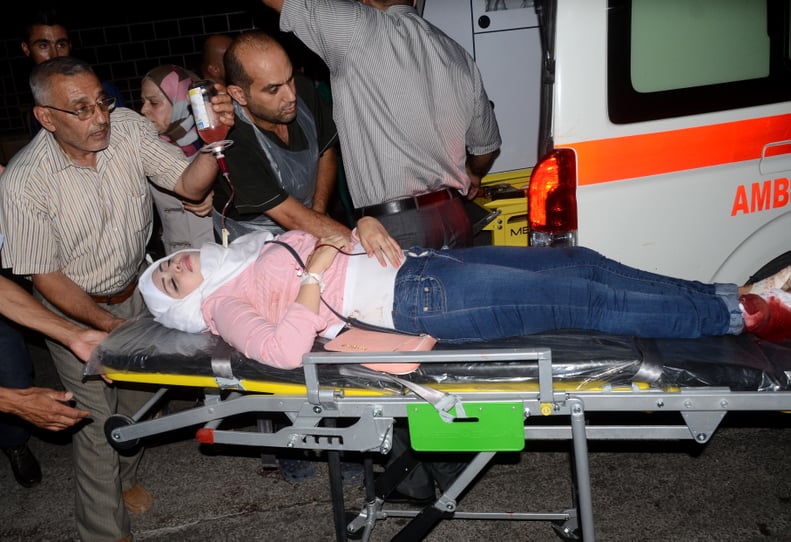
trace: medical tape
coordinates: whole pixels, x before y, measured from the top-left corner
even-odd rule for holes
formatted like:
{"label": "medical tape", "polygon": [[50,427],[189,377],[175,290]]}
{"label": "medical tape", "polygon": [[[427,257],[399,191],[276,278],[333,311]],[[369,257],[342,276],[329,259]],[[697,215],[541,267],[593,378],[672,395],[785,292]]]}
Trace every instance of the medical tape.
{"label": "medical tape", "polygon": [[219,388],[222,389],[236,389],[245,390],[240,380],[233,374],[230,358],[222,358],[220,359],[213,357],[211,361],[212,372]]}
{"label": "medical tape", "polygon": [[[437,390],[399,378],[388,373],[377,371],[363,367],[345,365],[339,368],[340,374],[346,376],[354,376],[368,378],[384,379],[398,384],[408,389],[424,400],[432,405],[437,411],[443,421],[450,424],[454,419],[467,417],[460,397]],[[455,408],[455,415],[449,412]]]}
{"label": "medical tape", "polygon": [[655,340],[644,338],[636,338],[635,342],[642,356],[642,361],[636,373],[632,378],[632,382],[637,382],[654,383],[658,382],[663,373],[663,359]]}

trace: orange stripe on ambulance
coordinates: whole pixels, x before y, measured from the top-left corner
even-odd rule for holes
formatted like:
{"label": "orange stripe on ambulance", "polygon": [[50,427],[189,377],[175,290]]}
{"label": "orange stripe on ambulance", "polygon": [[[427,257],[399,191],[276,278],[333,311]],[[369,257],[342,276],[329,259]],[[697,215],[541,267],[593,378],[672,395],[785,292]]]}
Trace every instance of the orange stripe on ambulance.
{"label": "orange stripe on ambulance", "polygon": [[541,87],[537,162],[533,169],[528,188],[529,243],[533,246],[585,245],[635,267],[689,279],[742,283],[791,263],[791,192],[791,50],[788,46],[791,11],[788,1],[758,0],[747,2],[696,1],[694,10],[687,3],[658,0],[534,0],[541,31]]}

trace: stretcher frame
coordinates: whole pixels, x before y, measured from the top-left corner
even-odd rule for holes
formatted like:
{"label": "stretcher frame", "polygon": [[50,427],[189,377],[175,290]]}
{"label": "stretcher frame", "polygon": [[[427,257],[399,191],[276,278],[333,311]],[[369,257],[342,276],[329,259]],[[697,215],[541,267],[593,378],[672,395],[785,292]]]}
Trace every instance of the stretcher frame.
{"label": "stretcher frame", "polygon": [[[377,522],[390,517],[413,517],[393,540],[420,540],[442,519],[531,520],[550,521],[559,537],[569,540],[595,540],[587,441],[593,440],[693,440],[701,445],[709,441],[729,411],[791,411],[791,391],[735,391],[726,386],[653,388],[636,382],[627,387],[565,381],[557,376],[550,348],[517,348],[440,349],[429,352],[347,354],[312,351],[303,357],[304,384],[263,383],[236,377],[229,372],[227,355],[213,356],[215,378],[106,371],[112,380],[203,387],[207,393],[204,405],[153,419],[144,419],[168,390],[163,387],[133,418],[110,417],[105,428],[109,441],[119,449],[137,445],[142,438],[202,423],[195,436],[200,443],[315,450],[328,452],[336,538],[344,541],[350,533],[368,540]],[[489,449],[480,449],[458,479],[431,505],[421,509],[388,508],[382,496],[387,492],[373,481],[372,461],[366,458],[366,500],[356,518],[347,522],[338,457],[341,451],[382,454],[391,452],[394,421],[430,404],[441,423],[454,424],[467,404],[486,409],[503,406],[521,411],[521,440],[571,440],[574,501],[568,509],[554,512],[470,512],[457,509],[457,500],[500,450],[495,442]],[[484,363],[517,361],[534,360],[538,366],[538,383],[474,383],[425,385],[411,383],[399,377],[359,368],[360,363]],[[223,419],[246,413],[283,413],[292,424],[271,433],[221,429]],[[323,365],[338,365],[343,373],[387,381],[401,386],[401,391],[336,387],[321,384],[319,370]],[[646,423],[591,425],[585,416],[598,412],[608,413],[631,412],[646,413]],[[655,424],[648,413],[676,413],[678,422]],[[400,480],[390,476],[393,487]]]}

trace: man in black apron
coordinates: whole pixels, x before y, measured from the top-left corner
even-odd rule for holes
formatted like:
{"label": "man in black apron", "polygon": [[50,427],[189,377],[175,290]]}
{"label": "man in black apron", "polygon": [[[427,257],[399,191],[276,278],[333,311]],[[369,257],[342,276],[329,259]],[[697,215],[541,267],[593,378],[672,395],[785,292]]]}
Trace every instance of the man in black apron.
{"label": "man in black apron", "polygon": [[312,81],[295,72],[285,50],[269,35],[260,31],[249,31],[235,38],[225,55],[226,75],[229,93],[234,100],[237,123],[227,137],[235,143],[225,150],[229,178],[219,177],[215,187],[215,231],[219,234],[226,229],[230,240],[250,231],[265,230],[277,234],[290,229],[301,229],[320,237],[336,234],[349,235],[351,229],[326,215],[337,177],[337,134],[329,108],[323,101]]}

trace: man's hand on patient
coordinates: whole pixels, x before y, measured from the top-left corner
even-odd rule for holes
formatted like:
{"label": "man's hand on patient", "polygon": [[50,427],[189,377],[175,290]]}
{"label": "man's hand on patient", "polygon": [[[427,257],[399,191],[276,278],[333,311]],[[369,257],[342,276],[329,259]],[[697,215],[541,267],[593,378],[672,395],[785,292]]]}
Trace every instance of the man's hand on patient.
{"label": "man's hand on patient", "polygon": [[391,262],[394,266],[400,264],[403,254],[402,250],[398,243],[389,234],[383,225],[376,219],[372,217],[361,217],[357,223],[357,233],[363,248],[369,257],[375,256],[383,268],[387,266],[387,261]]}

